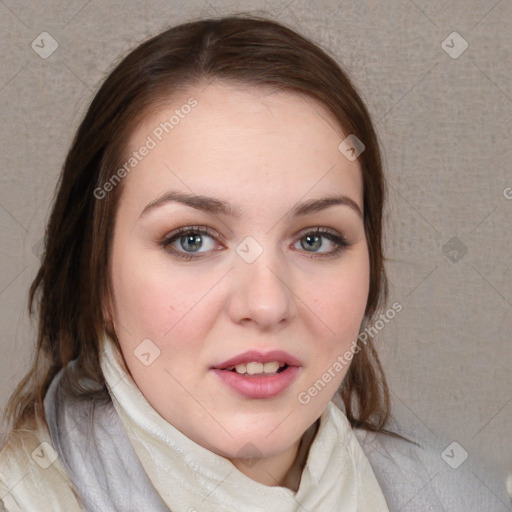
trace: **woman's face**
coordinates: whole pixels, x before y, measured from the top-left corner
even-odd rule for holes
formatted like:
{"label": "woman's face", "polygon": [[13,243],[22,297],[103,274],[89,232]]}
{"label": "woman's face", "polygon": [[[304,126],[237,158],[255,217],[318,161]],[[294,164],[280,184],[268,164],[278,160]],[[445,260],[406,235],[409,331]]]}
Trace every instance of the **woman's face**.
{"label": "woman's face", "polygon": [[320,416],[342,381],[348,367],[338,362],[358,335],[367,300],[369,283],[369,258],[362,217],[363,194],[361,170],[357,161],[350,161],[337,150],[343,137],[329,113],[314,101],[295,94],[216,84],[193,88],[144,120],[131,137],[126,178],[117,213],[110,266],[113,295],[113,314],[124,359],[137,386],[160,415],[195,442],[232,460],[249,450],[264,457],[278,455],[294,447],[305,430]]}

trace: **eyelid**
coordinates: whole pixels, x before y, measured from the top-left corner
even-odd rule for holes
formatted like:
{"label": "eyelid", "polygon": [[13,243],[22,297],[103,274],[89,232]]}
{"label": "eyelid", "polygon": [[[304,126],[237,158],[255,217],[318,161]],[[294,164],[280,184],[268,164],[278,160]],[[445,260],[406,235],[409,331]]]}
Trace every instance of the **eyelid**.
{"label": "eyelid", "polygon": [[188,225],[176,229],[170,232],[165,234],[159,241],[159,243],[164,243],[175,238],[179,238],[179,235],[185,236],[184,235],[190,232],[202,234],[206,234],[211,237],[218,239],[224,243],[225,243],[225,239],[222,235],[212,228],[206,226],[198,225]]}
{"label": "eyelid", "polygon": [[305,235],[317,235],[330,240],[335,246],[333,250],[325,252],[306,251],[302,251],[309,259],[323,259],[336,258],[344,251],[354,244],[349,241],[347,236],[337,230],[326,227],[317,226],[313,228],[307,228],[299,232],[295,240],[292,245],[293,246],[302,239]]}
{"label": "eyelid", "polygon": [[304,235],[313,233],[316,234],[323,234],[328,233],[340,238],[344,241],[348,243],[348,238],[342,233],[335,229],[324,226],[314,226],[316,227],[306,228],[300,231],[296,236],[300,239]]}
{"label": "eyelid", "polygon": [[189,261],[202,259],[212,251],[194,253],[194,252],[189,253],[174,249],[171,245],[179,239],[189,233],[199,234],[203,236],[206,235],[214,240],[223,239],[222,235],[212,228],[206,226],[192,225],[188,225],[176,229],[165,235],[158,241],[158,245],[162,247],[163,250],[179,259]]}

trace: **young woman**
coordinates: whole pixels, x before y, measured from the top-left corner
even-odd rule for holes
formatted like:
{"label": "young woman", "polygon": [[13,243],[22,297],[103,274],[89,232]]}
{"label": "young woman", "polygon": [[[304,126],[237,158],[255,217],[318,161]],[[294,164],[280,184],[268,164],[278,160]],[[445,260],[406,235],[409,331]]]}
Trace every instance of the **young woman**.
{"label": "young woman", "polygon": [[[444,480],[435,487],[427,451],[385,430],[390,416],[387,386],[368,331],[385,306],[386,286],[381,239],[385,189],[377,140],[368,112],[345,72],[317,46],[282,25],[261,18],[238,16],[189,23],[170,29],[139,46],[121,62],[102,85],[79,128],[65,163],[47,230],[44,259],[30,291],[30,309],[37,302],[39,313],[38,345],[33,367],[15,391],[6,410],[14,428],[0,455],[0,510],[23,511],[322,511],[444,510],[462,492],[467,499],[472,489],[461,480],[451,487]],[[402,306],[396,303],[388,309],[396,314]]]}

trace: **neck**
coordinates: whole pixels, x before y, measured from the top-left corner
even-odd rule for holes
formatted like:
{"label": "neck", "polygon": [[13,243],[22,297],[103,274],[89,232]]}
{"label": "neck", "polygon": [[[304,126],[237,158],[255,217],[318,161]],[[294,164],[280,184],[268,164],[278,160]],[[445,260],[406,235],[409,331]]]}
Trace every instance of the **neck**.
{"label": "neck", "polygon": [[313,441],[319,426],[319,420],[318,420],[307,429],[303,436],[285,451],[276,455],[268,457],[261,457],[257,459],[230,459],[234,466],[245,475],[259,483],[269,486],[280,486],[285,487],[295,492],[298,490],[303,469],[306,463],[310,447]]}

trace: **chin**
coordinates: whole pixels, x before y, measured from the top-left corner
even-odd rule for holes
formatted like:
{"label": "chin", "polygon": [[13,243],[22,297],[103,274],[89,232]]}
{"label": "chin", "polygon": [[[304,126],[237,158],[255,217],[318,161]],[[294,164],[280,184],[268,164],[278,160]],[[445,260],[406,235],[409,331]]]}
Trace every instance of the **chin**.
{"label": "chin", "polygon": [[288,422],[281,417],[263,422],[259,421],[257,426],[251,421],[241,422],[236,425],[231,424],[226,428],[229,434],[223,431],[222,435],[205,437],[200,444],[215,453],[229,459],[239,458],[270,457],[282,453],[295,443],[302,435],[309,425],[306,425],[302,430],[296,421],[291,429],[291,424],[287,425],[288,428],[281,428]]}
{"label": "chin", "polygon": [[240,436],[228,443],[223,442],[213,445],[209,450],[228,459],[242,459],[265,458],[276,456],[282,453],[292,446],[295,439],[286,440],[282,439],[270,442],[263,436],[256,438],[249,436]]}

